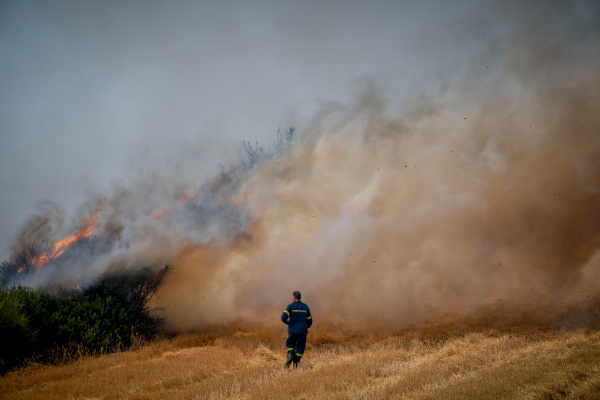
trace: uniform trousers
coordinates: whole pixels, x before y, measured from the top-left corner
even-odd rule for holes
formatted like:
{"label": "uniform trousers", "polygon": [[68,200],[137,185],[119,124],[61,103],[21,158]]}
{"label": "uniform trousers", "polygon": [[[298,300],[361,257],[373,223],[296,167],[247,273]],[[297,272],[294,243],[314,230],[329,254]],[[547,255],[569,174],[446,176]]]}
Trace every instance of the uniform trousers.
{"label": "uniform trousers", "polygon": [[293,352],[295,357],[296,362],[297,360],[298,362],[303,355],[306,346],[307,334],[288,333],[288,338],[286,342],[287,352]]}

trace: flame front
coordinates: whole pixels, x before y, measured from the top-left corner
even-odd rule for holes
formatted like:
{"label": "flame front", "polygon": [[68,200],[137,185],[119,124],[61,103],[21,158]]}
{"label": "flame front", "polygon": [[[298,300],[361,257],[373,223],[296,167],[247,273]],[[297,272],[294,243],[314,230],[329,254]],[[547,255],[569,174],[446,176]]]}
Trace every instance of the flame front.
{"label": "flame front", "polygon": [[84,237],[88,237],[98,221],[98,215],[104,209],[104,204],[99,200],[98,205],[92,214],[84,220],[83,226],[76,234],[63,239],[54,244],[48,251],[33,258],[32,265],[38,270],[44,267],[47,263],[63,254],[65,250],[78,240]]}

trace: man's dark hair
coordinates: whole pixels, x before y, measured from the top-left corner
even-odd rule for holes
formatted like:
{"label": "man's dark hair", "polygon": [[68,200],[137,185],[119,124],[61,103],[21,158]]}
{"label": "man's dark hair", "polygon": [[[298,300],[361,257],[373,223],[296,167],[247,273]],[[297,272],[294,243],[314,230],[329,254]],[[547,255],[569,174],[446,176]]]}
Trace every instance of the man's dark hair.
{"label": "man's dark hair", "polygon": [[301,293],[299,291],[295,291],[293,292],[293,296],[296,300],[300,300],[301,298]]}

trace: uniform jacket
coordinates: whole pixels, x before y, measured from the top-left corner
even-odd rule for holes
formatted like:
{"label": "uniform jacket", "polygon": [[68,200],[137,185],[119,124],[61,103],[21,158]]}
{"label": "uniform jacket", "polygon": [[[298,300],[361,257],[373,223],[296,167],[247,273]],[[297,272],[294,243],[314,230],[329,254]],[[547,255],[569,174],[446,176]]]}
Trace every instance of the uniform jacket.
{"label": "uniform jacket", "polygon": [[295,301],[287,306],[287,307],[282,314],[281,320],[288,323],[288,333],[304,334],[308,334],[308,328],[310,328],[313,322],[309,307],[300,301]]}

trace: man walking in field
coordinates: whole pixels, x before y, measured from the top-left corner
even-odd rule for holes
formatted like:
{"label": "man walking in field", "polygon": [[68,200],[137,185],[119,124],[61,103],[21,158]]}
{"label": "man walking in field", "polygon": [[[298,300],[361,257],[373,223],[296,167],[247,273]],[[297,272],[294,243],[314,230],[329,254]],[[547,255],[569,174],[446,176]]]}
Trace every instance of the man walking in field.
{"label": "man walking in field", "polygon": [[293,361],[294,368],[297,368],[301,358],[302,358],[306,344],[307,333],[313,322],[309,307],[305,304],[301,302],[301,293],[298,291],[293,291],[293,302],[289,304],[282,314],[281,318],[282,322],[288,325],[288,338],[286,342],[287,352],[287,361],[284,367],[289,368]]}

